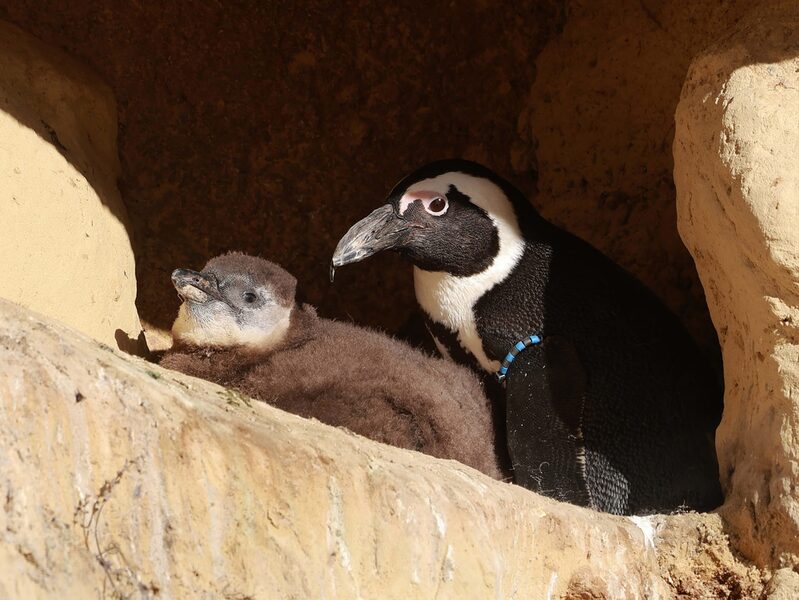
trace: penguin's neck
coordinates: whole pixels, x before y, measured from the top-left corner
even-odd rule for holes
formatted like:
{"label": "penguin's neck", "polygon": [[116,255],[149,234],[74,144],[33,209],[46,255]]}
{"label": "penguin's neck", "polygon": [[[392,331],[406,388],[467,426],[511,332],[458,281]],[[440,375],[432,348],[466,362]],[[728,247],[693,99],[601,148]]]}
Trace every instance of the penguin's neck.
{"label": "penguin's neck", "polygon": [[274,344],[266,347],[196,345],[190,341],[178,340],[167,354],[182,356],[178,370],[185,373],[204,378],[225,385],[240,378],[242,374],[254,366],[262,363],[272,354],[300,346],[318,335],[320,321],[313,306],[305,304],[296,306],[290,311],[289,325],[287,329]]}
{"label": "penguin's neck", "polygon": [[[429,272],[414,266],[414,284],[417,301],[431,320],[442,325],[455,334],[462,348],[471,353],[485,371],[494,372],[500,367],[500,361],[487,357],[483,342],[478,333],[475,306],[480,299],[499,283],[509,277],[521,259],[525,248],[525,240],[516,228],[499,226],[499,250],[493,261],[484,271],[468,277],[460,277],[444,272]],[[435,340],[438,347],[442,350],[441,341]]]}

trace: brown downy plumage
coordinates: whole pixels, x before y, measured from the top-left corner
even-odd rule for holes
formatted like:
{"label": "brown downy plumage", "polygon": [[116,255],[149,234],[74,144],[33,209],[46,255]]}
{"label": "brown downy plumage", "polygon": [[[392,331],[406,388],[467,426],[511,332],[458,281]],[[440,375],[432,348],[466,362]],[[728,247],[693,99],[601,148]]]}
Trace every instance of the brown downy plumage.
{"label": "brown downy plumage", "polygon": [[374,440],[438,457],[457,460],[496,478],[502,477],[496,450],[491,408],[478,380],[469,370],[449,362],[426,355],[401,342],[371,330],[318,317],[312,306],[295,304],[296,280],[279,266],[259,258],[233,252],[210,260],[202,272],[176,270],[172,279],[184,301],[173,329],[176,344],[163,358],[160,365],[230,387],[289,412],[347,429]]}

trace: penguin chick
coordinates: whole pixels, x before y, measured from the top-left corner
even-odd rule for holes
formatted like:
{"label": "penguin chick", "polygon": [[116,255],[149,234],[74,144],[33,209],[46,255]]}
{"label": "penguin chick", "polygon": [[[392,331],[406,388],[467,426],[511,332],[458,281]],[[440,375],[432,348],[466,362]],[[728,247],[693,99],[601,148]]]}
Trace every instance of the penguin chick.
{"label": "penguin chick", "polygon": [[455,459],[497,479],[502,477],[495,446],[490,405],[476,377],[463,367],[424,354],[399,341],[367,329],[318,317],[313,307],[295,303],[296,279],[279,266],[260,258],[233,252],[210,260],[201,272],[177,268],[171,278],[183,302],[173,326],[174,347],[162,357],[160,365],[230,387],[289,412],[346,429],[377,441],[443,458]]}
{"label": "penguin chick", "polygon": [[715,508],[722,500],[712,439],[721,414],[721,394],[699,350],[676,317],[637,280],[584,241],[544,220],[518,189],[482,165],[462,160],[447,160],[426,165],[403,179],[389,194],[387,203],[354,225],[337,244],[330,270],[364,259],[382,250],[396,250],[414,265],[415,294],[438,346],[446,355],[504,379],[508,446],[516,483],[556,498],[618,514],[665,512],[685,507],[700,510]]}

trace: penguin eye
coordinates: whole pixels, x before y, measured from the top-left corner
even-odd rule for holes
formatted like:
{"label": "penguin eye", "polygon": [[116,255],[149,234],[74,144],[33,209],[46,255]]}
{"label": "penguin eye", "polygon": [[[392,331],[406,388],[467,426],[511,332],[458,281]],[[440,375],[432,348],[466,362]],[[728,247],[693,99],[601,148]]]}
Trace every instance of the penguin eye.
{"label": "penguin eye", "polygon": [[448,200],[444,197],[438,196],[426,201],[425,199],[424,204],[425,210],[430,214],[434,216],[441,216],[448,210]]}
{"label": "penguin eye", "polygon": [[255,293],[251,292],[245,292],[243,295],[243,300],[247,303],[253,303],[257,300],[257,296]]}

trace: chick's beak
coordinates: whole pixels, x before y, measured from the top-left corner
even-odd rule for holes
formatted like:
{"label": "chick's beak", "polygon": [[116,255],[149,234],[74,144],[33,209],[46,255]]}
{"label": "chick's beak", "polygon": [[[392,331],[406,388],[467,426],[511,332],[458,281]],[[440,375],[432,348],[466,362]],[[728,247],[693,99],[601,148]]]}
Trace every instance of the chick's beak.
{"label": "chick's beak", "polygon": [[205,302],[211,299],[221,299],[221,295],[218,288],[218,283],[215,276],[209,273],[203,273],[187,269],[177,269],[173,271],[171,278],[179,296],[184,300],[189,300],[197,302]]}
{"label": "chick's beak", "polygon": [[387,204],[374,211],[351,227],[338,243],[332,258],[330,270],[330,280],[333,281],[334,271],[338,267],[353,263],[358,262],[383,250],[395,248],[402,244],[405,234],[409,228],[408,223],[396,215],[392,204]]}

